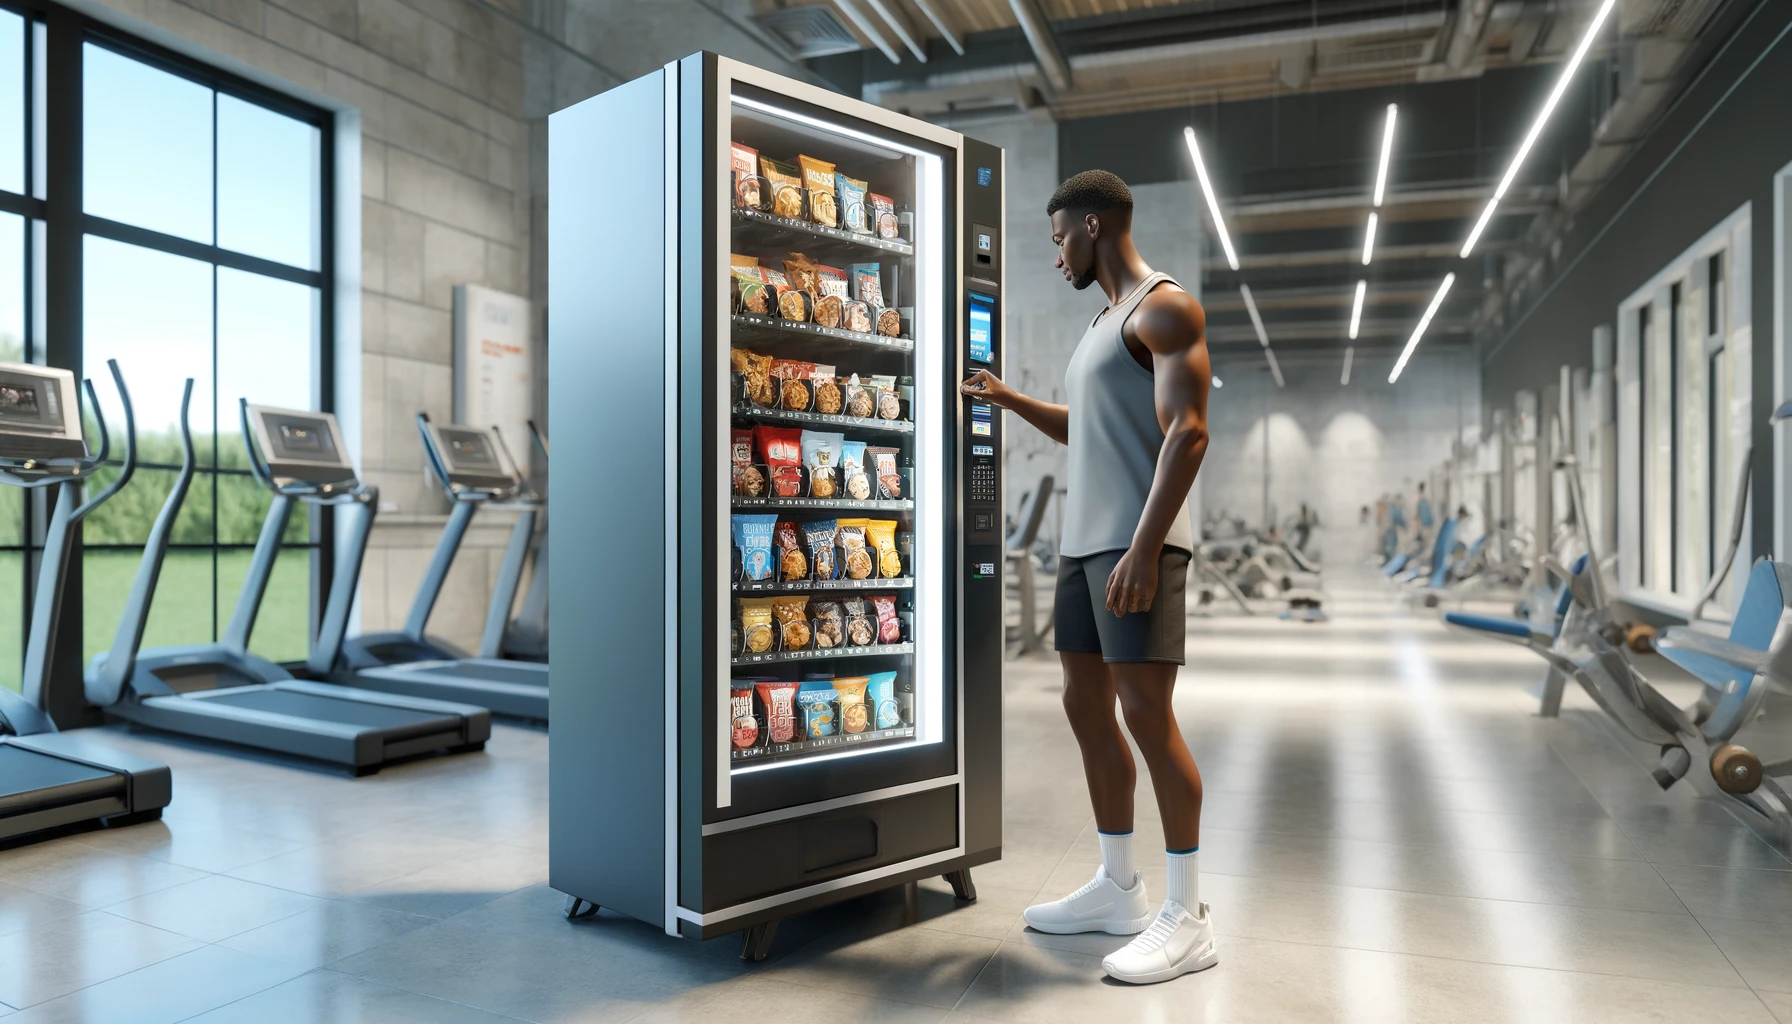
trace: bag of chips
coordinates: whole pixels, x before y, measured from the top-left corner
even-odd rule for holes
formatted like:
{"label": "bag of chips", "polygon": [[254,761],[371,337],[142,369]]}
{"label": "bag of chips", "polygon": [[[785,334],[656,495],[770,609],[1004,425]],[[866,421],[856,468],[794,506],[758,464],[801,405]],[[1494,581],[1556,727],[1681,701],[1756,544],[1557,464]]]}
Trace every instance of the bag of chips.
{"label": "bag of chips", "polygon": [[852,374],[844,389],[845,413],[850,416],[858,418],[869,418],[874,415],[876,398],[875,389],[868,387],[862,382],[857,374]]}
{"label": "bag of chips", "polygon": [[900,311],[889,307],[878,311],[875,320],[876,333],[889,337],[900,337],[902,328]]}
{"label": "bag of chips", "polygon": [[760,161],[764,179],[764,187],[771,191],[771,212],[777,216],[800,219],[804,211],[802,178],[798,168],[788,163],[762,156]]}
{"label": "bag of chips", "polygon": [[841,216],[841,225],[848,230],[859,233],[869,233],[869,223],[866,206],[867,182],[852,178],[836,170],[835,185]]}
{"label": "bag of chips", "polygon": [[735,199],[735,205],[740,208],[759,209],[761,205],[760,180],[758,176],[759,154],[757,150],[737,142],[731,142],[730,148],[731,166]]}
{"label": "bag of chips", "polygon": [[752,599],[744,598],[740,601],[741,609],[740,617],[743,653],[755,654],[766,653],[773,649],[775,639],[771,601],[767,598]]}
{"label": "bag of chips", "polygon": [[844,300],[835,295],[823,295],[814,301],[813,323],[825,328],[836,329],[842,326],[844,314]]}
{"label": "bag of chips", "polygon": [[800,433],[804,464],[809,474],[810,496],[817,498],[838,498],[842,484],[839,472],[839,463],[843,434],[804,430]]}
{"label": "bag of chips", "polygon": [[762,406],[776,405],[776,394],[771,381],[772,357],[735,347],[730,349],[731,369],[743,375],[743,386],[747,400]]}
{"label": "bag of chips", "polygon": [[872,578],[875,571],[875,564],[866,533],[867,519],[838,519],[837,543],[841,550],[845,578],[860,580]]}
{"label": "bag of chips", "polygon": [[835,735],[837,731],[834,708],[837,697],[833,684],[828,680],[816,680],[802,683],[796,694],[797,708],[802,720],[802,734],[805,739],[818,739]]}
{"label": "bag of chips", "polygon": [[731,271],[733,288],[733,305],[737,311],[744,314],[765,315],[770,313],[776,295],[765,279],[762,268],[756,267],[734,266]]}
{"label": "bag of chips", "polygon": [[777,557],[779,579],[783,581],[802,580],[808,577],[808,562],[799,536],[797,523],[781,520],[775,525],[773,541]]}
{"label": "bag of chips", "polygon": [[737,514],[731,517],[735,545],[740,550],[743,579],[763,582],[772,576],[772,536],[777,517],[772,515]]}
{"label": "bag of chips", "polygon": [[816,412],[828,415],[839,415],[843,407],[843,396],[836,378],[835,366],[817,364],[811,374],[814,407]]}
{"label": "bag of chips", "polygon": [[811,380],[815,367],[813,363],[794,360],[779,359],[772,362],[771,375],[778,380],[779,404],[782,408],[793,411],[803,411],[808,409],[811,403]]}
{"label": "bag of chips", "polygon": [[801,429],[761,425],[754,428],[755,438],[760,450],[762,463],[767,466],[771,477],[771,493],[777,497],[799,497],[802,489],[801,470]]}
{"label": "bag of chips", "polygon": [[867,699],[873,709],[874,719],[874,728],[881,730],[895,728],[901,724],[899,709],[896,701],[894,683],[898,672],[887,671],[869,674]]}
{"label": "bag of chips", "polygon": [[836,678],[831,682],[836,692],[841,731],[847,734],[863,733],[867,730],[871,718],[866,700],[870,679],[866,676]]}
{"label": "bag of chips", "polygon": [[808,293],[812,296],[819,296],[821,292],[820,284],[819,265],[802,253],[792,252],[787,254],[783,261],[784,273],[791,287]]}
{"label": "bag of chips", "polygon": [[762,497],[765,492],[765,481],[763,472],[752,464],[753,431],[749,428],[731,428],[731,464],[733,491],[735,495],[746,497]]}
{"label": "bag of chips", "polygon": [[839,227],[838,209],[835,192],[835,164],[805,155],[799,155],[798,160],[803,176],[804,184],[808,191],[810,213],[813,221],[828,227]]}
{"label": "bag of chips", "polygon": [[740,680],[732,680],[730,692],[730,714],[732,721],[732,743],[735,750],[751,749],[759,739],[758,723],[754,713],[754,692],[751,682]]}
{"label": "bag of chips", "polygon": [[866,443],[862,441],[842,441],[840,463],[845,496],[855,500],[868,500],[872,493],[872,487],[865,463]]}
{"label": "bag of chips", "polygon": [[896,215],[894,201],[888,197],[876,194],[867,193],[866,200],[870,210],[870,215],[876,234],[883,238],[893,240],[898,239],[900,234],[900,226]]}
{"label": "bag of chips", "polygon": [[881,308],[884,304],[881,276],[881,265],[876,263],[852,264],[849,269],[852,288],[852,297],[867,303],[871,306]]}
{"label": "bag of chips", "polygon": [[841,646],[844,642],[845,615],[842,605],[837,601],[813,601],[810,605],[810,613],[812,617],[815,647],[822,649],[829,649]]}
{"label": "bag of chips", "polygon": [[767,737],[771,743],[789,743],[797,738],[795,703],[798,686],[796,682],[757,682],[754,686],[767,726]]}
{"label": "bag of chips", "polygon": [[874,611],[864,597],[851,597],[842,602],[846,617],[845,623],[846,641],[849,646],[869,646],[876,640],[876,625]]}
{"label": "bag of chips", "polygon": [[895,595],[872,595],[870,599],[876,614],[877,624],[877,639],[879,644],[897,644],[901,642],[901,623],[898,616]]}
{"label": "bag of chips", "polygon": [[806,613],[808,597],[801,594],[771,598],[770,602],[772,614],[778,624],[781,642],[780,647],[784,650],[799,650],[808,648],[811,641],[811,632]]}
{"label": "bag of chips", "polygon": [[898,500],[902,498],[902,480],[897,461],[899,449],[887,447],[868,447],[865,455],[870,461],[870,469],[877,482],[877,496],[883,500]]}
{"label": "bag of chips", "polygon": [[810,293],[793,288],[787,284],[781,285],[774,284],[773,289],[777,297],[779,317],[794,322],[810,322],[813,316],[814,302]]}
{"label": "bag of chips", "polygon": [[836,529],[836,521],[831,519],[805,522],[801,526],[813,571],[813,578],[817,580],[832,580],[838,575],[834,549]]}
{"label": "bag of chips", "polygon": [[867,520],[866,533],[877,558],[878,574],[881,578],[889,579],[901,577],[903,570],[903,564],[897,548],[895,536],[898,522],[889,520]]}
{"label": "bag of chips", "polygon": [[901,396],[897,388],[896,377],[889,375],[876,375],[867,379],[866,383],[874,392],[876,415],[880,418],[888,420],[901,419]]}

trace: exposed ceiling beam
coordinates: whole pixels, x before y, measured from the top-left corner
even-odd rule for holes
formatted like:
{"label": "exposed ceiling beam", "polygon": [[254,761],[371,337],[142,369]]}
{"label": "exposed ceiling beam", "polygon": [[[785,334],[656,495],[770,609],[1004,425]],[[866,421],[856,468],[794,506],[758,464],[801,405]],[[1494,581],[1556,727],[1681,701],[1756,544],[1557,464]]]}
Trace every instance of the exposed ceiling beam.
{"label": "exposed ceiling beam", "polygon": [[966,51],[962,39],[951,23],[939,8],[944,0],[912,0],[934,26],[946,43],[961,57]]}
{"label": "exposed ceiling beam", "polygon": [[1484,62],[1484,46],[1489,16],[1493,7],[1493,0],[1460,0],[1444,56],[1445,65],[1453,72],[1462,73]]}
{"label": "exposed ceiling beam", "polygon": [[[1354,302],[1354,289],[1349,287],[1327,286],[1281,288],[1260,288],[1253,290],[1253,298],[1260,310],[1322,309],[1331,308],[1349,310]],[[1396,304],[1422,306],[1436,290],[1436,279],[1382,282],[1366,289],[1365,304],[1369,308]],[[1246,308],[1238,293],[1216,287],[1209,298],[1201,300],[1208,314],[1240,312]],[[1465,288],[1452,291],[1452,296],[1459,298],[1477,296],[1479,291]]]}
{"label": "exposed ceiling beam", "polygon": [[1062,94],[1070,92],[1073,86],[1072,69],[1060,50],[1049,23],[1034,0],[1009,0],[1010,5],[1031,48],[1040,71],[1055,92]]}
{"label": "exposed ceiling beam", "polygon": [[[1234,206],[1228,218],[1236,225],[1238,233],[1301,229],[1305,228],[1354,226],[1359,223],[1369,202],[1359,191],[1334,195],[1241,203]],[[1380,212],[1383,222],[1471,219],[1485,206],[1488,189],[1485,184],[1454,187],[1407,189],[1388,195]],[[1512,204],[1513,209],[1501,209],[1507,215],[1538,212],[1554,207],[1559,192],[1552,184],[1511,189],[1501,205]]]}
{"label": "exposed ceiling beam", "polygon": [[[1338,345],[1340,350],[1347,342],[1346,325],[1336,317],[1310,321],[1278,322],[1274,325],[1275,343],[1279,349],[1298,341],[1330,341]],[[1261,349],[1254,327],[1248,323],[1209,325],[1206,337],[1210,344],[1242,347],[1247,344],[1254,349]],[[1364,320],[1359,329],[1359,340],[1383,338],[1405,340],[1412,330],[1414,317],[1394,319]],[[1430,327],[1438,335],[1454,333],[1468,334],[1473,324],[1472,311],[1466,311],[1454,316],[1437,316]]]}
{"label": "exposed ceiling beam", "polygon": [[[1342,249],[1297,251],[1284,253],[1240,254],[1241,271],[1269,269],[1323,266],[1341,264],[1360,264],[1360,246]],[[1376,258],[1379,262],[1397,261],[1458,259],[1460,244],[1453,242],[1377,246]],[[1202,268],[1205,273],[1226,272],[1230,269],[1225,259],[1217,257],[1203,261]],[[1499,251],[1513,246],[1511,242],[1489,241],[1478,247],[1477,252]]]}
{"label": "exposed ceiling beam", "polygon": [[928,58],[921,33],[910,23],[907,13],[896,4],[896,0],[864,0],[868,5],[878,14],[920,63],[926,63]]}
{"label": "exposed ceiling beam", "polygon": [[857,0],[833,0],[836,7],[862,34],[894,64],[901,64],[900,54],[873,22],[858,6]]}

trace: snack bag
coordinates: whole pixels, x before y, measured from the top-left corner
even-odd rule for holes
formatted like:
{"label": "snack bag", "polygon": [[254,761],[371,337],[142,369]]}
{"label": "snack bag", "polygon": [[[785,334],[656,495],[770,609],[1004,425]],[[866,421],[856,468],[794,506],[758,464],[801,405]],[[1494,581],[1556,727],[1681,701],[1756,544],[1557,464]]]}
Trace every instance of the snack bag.
{"label": "snack bag", "polygon": [[797,707],[802,721],[802,733],[804,739],[817,739],[835,735],[837,731],[834,708],[836,693],[831,681],[818,680],[802,683],[796,694]]}
{"label": "snack bag", "polygon": [[823,266],[817,266],[817,277],[820,294],[825,295],[837,296],[843,299],[849,297],[849,287],[846,273],[838,268]]}
{"label": "snack bag", "polygon": [[891,337],[901,337],[901,314],[897,309],[887,308],[878,311],[875,321],[876,332],[881,335]]}
{"label": "snack bag", "polygon": [[820,288],[819,265],[802,253],[790,252],[783,261],[784,272],[791,287],[808,293],[812,296],[819,296],[821,292]]}
{"label": "snack bag", "polygon": [[839,463],[843,434],[804,430],[800,433],[804,464],[808,471],[810,483],[810,496],[817,498],[838,498],[842,484],[839,472]]}
{"label": "snack bag", "polygon": [[753,685],[762,707],[767,725],[767,736],[771,743],[789,743],[796,739],[795,697],[798,690],[798,684],[794,682],[760,682]]}
{"label": "snack bag", "polygon": [[797,524],[787,521],[779,521],[774,528],[773,542],[777,557],[779,579],[784,581],[801,580],[808,576],[808,562],[799,539]]}
{"label": "snack bag", "polygon": [[761,425],[754,428],[755,437],[760,449],[762,460],[770,472],[772,495],[779,497],[798,497],[801,491],[801,429]]}
{"label": "snack bag", "polygon": [[832,580],[838,575],[834,547],[837,527],[834,519],[804,522],[801,527],[813,569],[813,577],[818,580]]}
{"label": "snack bag", "polygon": [[731,428],[731,459],[733,494],[745,497],[761,497],[766,489],[764,475],[752,462],[752,430],[748,428]]}
{"label": "snack bag", "polygon": [[732,680],[730,694],[730,713],[732,721],[732,743],[735,750],[750,749],[758,742],[759,730],[753,707],[754,691],[751,683],[743,680]]}
{"label": "snack bag", "polygon": [[804,155],[799,155],[798,160],[803,176],[804,185],[808,189],[811,218],[818,223],[828,227],[838,227],[839,220],[835,189],[835,164]]}
{"label": "snack bag", "polygon": [[731,142],[730,147],[731,166],[736,206],[742,208],[759,209],[761,205],[760,181],[757,175],[759,155],[757,150],[737,142]]}
{"label": "snack bag", "polygon": [[771,191],[771,210],[777,216],[800,219],[803,215],[803,188],[801,174],[798,168],[788,163],[761,156],[761,166],[766,187]]}
{"label": "snack bag", "polygon": [[896,701],[894,683],[898,672],[887,671],[869,674],[867,699],[873,709],[874,721],[874,728],[881,730],[895,728],[901,724],[899,709]]}
{"label": "snack bag", "polygon": [[782,650],[797,650],[809,648],[811,640],[811,632],[806,615],[808,599],[804,594],[771,598],[770,602],[772,614],[779,626]]}
{"label": "snack bag", "polygon": [[855,500],[867,500],[871,496],[872,488],[865,464],[866,443],[862,441],[843,441],[841,448],[840,465],[843,478],[844,492],[846,496]]}
{"label": "snack bag", "polygon": [[842,316],[841,327],[846,330],[868,334],[873,332],[873,323],[870,304],[853,298],[842,301]]}
{"label": "snack bag", "polygon": [[842,602],[846,617],[845,623],[846,641],[849,646],[869,646],[876,640],[876,625],[874,612],[869,603],[862,597],[851,597]]}
{"label": "snack bag", "polygon": [[896,606],[897,599],[895,595],[872,595],[870,599],[876,614],[877,624],[877,639],[879,644],[897,644],[901,642],[901,625]]}
{"label": "snack bag", "polygon": [[870,217],[876,234],[882,238],[894,240],[899,238],[900,226],[896,214],[893,200],[888,197],[876,194],[867,193],[866,199],[870,210]]}
{"label": "snack bag", "polygon": [[772,357],[736,347],[730,350],[731,366],[734,372],[742,373],[746,398],[755,404],[763,406],[775,405],[775,394],[771,380]]}
{"label": "snack bag", "polygon": [[845,577],[849,579],[871,579],[876,569],[866,534],[867,519],[838,519],[837,543],[841,549]]}
{"label": "snack bag", "polygon": [[889,500],[898,500],[902,498],[902,480],[897,461],[900,449],[885,447],[872,447],[866,449],[866,454],[870,461],[870,467],[877,483],[877,493],[880,499]]}
{"label": "snack bag", "polygon": [[773,649],[774,635],[771,599],[744,599],[740,600],[741,610],[740,616],[743,653],[765,653]]}
{"label": "snack bag", "polygon": [[876,553],[879,577],[887,579],[896,578],[902,576],[903,566],[896,544],[895,534],[898,525],[896,521],[884,520],[868,520],[865,530]]}
{"label": "snack bag", "polygon": [[871,719],[866,701],[867,691],[870,681],[869,676],[835,678],[832,683],[837,695],[841,731],[848,734],[854,734],[866,731]]}
{"label": "snack bag", "polygon": [[731,517],[735,544],[741,552],[743,577],[748,580],[763,581],[771,578],[772,566],[772,532],[777,520],[775,515],[736,514]]}
{"label": "snack bag", "polygon": [[901,418],[901,396],[897,388],[896,377],[889,375],[876,375],[866,379],[866,385],[873,390],[876,415],[880,418],[892,420]]}
{"label": "snack bag", "polygon": [[852,264],[849,269],[854,298],[865,302],[871,306],[881,308],[885,304],[881,282],[881,264],[873,263]]}
{"label": "snack bag", "polygon": [[777,296],[778,312],[783,319],[795,322],[809,322],[813,316],[814,303],[813,298],[808,292],[798,290],[787,285],[781,286],[774,285],[773,289]]}
{"label": "snack bag", "polygon": [[771,376],[778,379],[779,405],[785,409],[795,411],[806,411],[811,403],[811,378],[814,372],[814,363],[776,358],[771,365]]}
{"label": "snack bag", "polygon": [[844,630],[845,618],[843,608],[839,601],[811,601],[810,612],[812,617],[815,647],[823,649],[829,649],[841,646],[844,641]]}
{"label": "snack bag", "polygon": [[839,415],[843,407],[843,396],[839,385],[836,380],[835,368],[830,365],[817,364],[811,374],[814,407],[816,412],[829,415]]}
{"label": "snack bag", "polygon": [[844,302],[839,296],[825,294],[814,300],[813,306],[813,322],[819,326],[832,329],[841,327],[844,315]]}
{"label": "snack bag", "polygon": [[835,185],[842,222],[840,226],[857,233],[870,233],[866,204],[867,182],[852,178],[836,170]]}
{"label": "snack bag", "polygon": [[759,315],[769,314],[775,294],[765,280],[763,272],[758,266],[734,266],[730,274],[734,290],[733,303],[738,312]]}
{"label": "snack bag", "polygon": [[857,374],[853,374],[849,379],[844,390],[845,410],[847,415],[859,418],[871,418],[875,411],[875,389],[867,387],[860,379]]}

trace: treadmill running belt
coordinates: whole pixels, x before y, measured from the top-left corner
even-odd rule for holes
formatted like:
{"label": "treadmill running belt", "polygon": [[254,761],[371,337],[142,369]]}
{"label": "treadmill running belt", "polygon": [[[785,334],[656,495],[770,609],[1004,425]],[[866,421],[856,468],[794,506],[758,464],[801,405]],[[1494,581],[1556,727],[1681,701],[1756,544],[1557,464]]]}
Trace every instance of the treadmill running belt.
{"label": "treadmill running belt", "polygon": [[238,692],[221,692],[214,695],[194,695],[180,699],[210,701],[255,711],[308,718],[378,729],[404,729],[422,726],[431,727],[444,722],[459,722],[455,715],[420,711],[351,699],[338,699],[270,687],[249,689]]}
{"label": "treadmill running belt", "polygon": [[123,794],[125,786],[122,775],[76,762],[0,743],[0,815],[13,815],[49,807]]}
{"label": "treadmill running belt", "polygon": [[473,662],[452,661],[427,663],[417,666],[418,670],[434,675],[443,675],[482,681],[523,684],[535,684],[545,687],[548,683],[548,675],[541,664],[510,666],[495,664],[491,661]]}

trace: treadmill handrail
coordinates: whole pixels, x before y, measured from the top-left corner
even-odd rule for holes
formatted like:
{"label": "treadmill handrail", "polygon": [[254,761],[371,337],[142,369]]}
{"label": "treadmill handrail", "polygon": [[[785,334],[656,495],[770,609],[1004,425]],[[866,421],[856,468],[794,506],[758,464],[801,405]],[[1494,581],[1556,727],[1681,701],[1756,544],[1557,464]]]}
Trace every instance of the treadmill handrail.
{"label": "treadmill handrail", "polygon": [[[76,508],[70,515],[71,522],[78,522],[122,490],[134,476],[137,460],[137,450],[133,403],[118,366],[116,359],[108,359],[108,366],[118,390],[125,419],[126,434],[125,438],[126,454],[119,474],[108,487]],[[100,449],[97,455],[85,461],[84,469],[96,468],[104,463],[110,452],[110,436],[91,378],[86,378],[83,383],[90,400],[100,438]],[[186,413],[183,406],[183,422]]]}
{"label": "treadmill handrail", "polygon": [[530,418],[525,421],[532,437],[534,446],[545,459],[549,458],[548,442],[534,420]]}
{"label": "treadmill handrail", "polygon": [[480,658],[497,659],[502,657],[503,640],[510,623],[511,613],[533,540],[538,512],[536,506],[523,506],[514,525],[492,590],[478,652]]}
{"label": "treadmill handrail", "polygon": [[376,485],[364,484],[354,492],[355,501],[362,505],[362,512],[342,542],[342,548],[333,571],[331,588],[322,622],[307,659],[307,671],[321,678],[333,671],[340,655],[379,502],[379,491]]}

